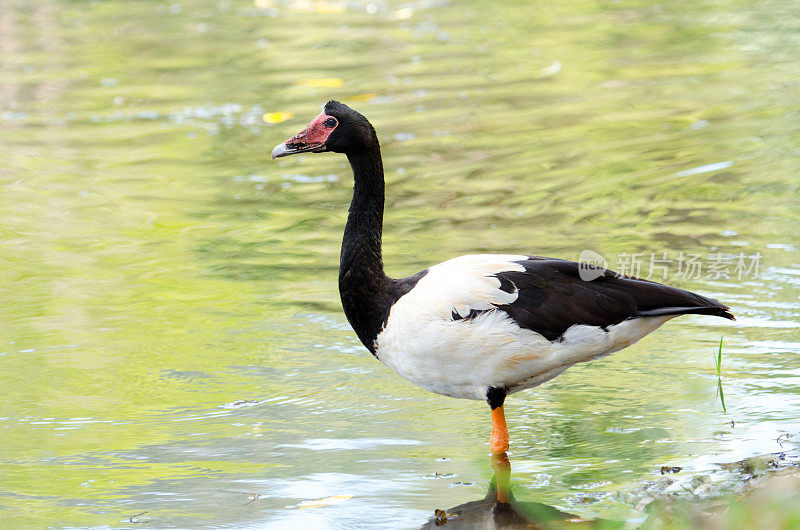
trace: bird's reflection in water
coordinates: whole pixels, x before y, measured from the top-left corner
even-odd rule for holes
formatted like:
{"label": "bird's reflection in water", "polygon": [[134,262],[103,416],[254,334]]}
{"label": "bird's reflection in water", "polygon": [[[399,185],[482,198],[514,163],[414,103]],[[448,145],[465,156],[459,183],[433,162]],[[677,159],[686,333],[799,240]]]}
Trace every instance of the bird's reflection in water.
{"label": "bird's reflection in water", "polygon": [[444,510],[436,510],[436,515],[421,528],[426,529],[441,527],[465,529],[494,529],[539,528],[543,529],[573,527],[595,528],[593,527],[612,528],[619,526],[608,520],[592,520],[564,512],[554,507],[542,503],[517,501],[510,492],[510,464],[506,453],[492,455],[492,466],[494,470],[494,476],[489,485],[489,491],[484,499],[466,503]]}

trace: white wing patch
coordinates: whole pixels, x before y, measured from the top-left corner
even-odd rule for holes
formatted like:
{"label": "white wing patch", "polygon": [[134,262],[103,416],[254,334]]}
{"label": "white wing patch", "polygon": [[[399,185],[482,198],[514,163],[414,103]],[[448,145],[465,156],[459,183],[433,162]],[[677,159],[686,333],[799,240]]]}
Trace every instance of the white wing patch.
{"label": "white wing patch", "polygon": [[[525,271],[519,262],[529,258],[522,255],[488,255],[461,256],[431,267],[415,286],[392,306],[386,325],[376,339],[376,355],[382,362],[411,382],[433,392],[459,398],[484,399],[487,386],[506,387],[512,392],[538,385],[556,376],[575,363],[592,359],[626,347],[657,328],[672,317],[652,317],[626,321],[605,330],[595,326],[574,325],[563,334],[564,340],[551,342],[538,333],[521,327],[502,310],[491,311],[495,306],[513,303],[518,297],[517,292],[509,293],[500,289],[500,280],[494,276],[503,271]],[[453,320],[453,312],[465,318],[471,310],[486,311],[470,319]]]}
{"label": "white wing patch", "polygon": [[519,296],[515,293],[508,293],[500,289],[500,280],[493,275],[506,271],[525,271],[524,266],[515,262],[528,259],[528,256],[512,255],[468,255],[452,259],[431,267],[428,272],[418,283],[412,291],[420,291],[415,296],[417,305],[424,306],[426,311],[432,311],[443,318],[451,319],[454,311],[464,318],[473,310],[490,310],[496,305],[502,305],[514,302]]}

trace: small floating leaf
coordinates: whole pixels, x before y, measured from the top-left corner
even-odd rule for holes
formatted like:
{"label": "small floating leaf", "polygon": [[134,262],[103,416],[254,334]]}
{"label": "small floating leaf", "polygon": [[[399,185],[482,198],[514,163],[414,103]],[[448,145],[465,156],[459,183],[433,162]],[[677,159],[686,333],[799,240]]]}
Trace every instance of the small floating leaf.
{"label": "small floating leaf", "polygon": [[361,94],[345,98],[350,101],[357,102],[368,101],[377,97],[379,95],[376,93],[364,93],[366,94]]}
{"label": "small floating leaf", "polygon": [[289,111],[284,112],[276,112],[268,113],[264,114],[262,118],[265,123],[276,124],[285,121],[294,117],[294,113]]}
{"label": "small floating leaf", "polygon": [[445,510],[439,509],[435,509],[434,516],[434,521],[437,526],[441,526],[446,525],[449,520],[455,518],[455,515],[449,513]]}
{"label": "small floating leaf", "polygon": [[343,83],[342,79],[338,78],[313,78],[302,80],[299,84],[300,86],[314,88],[336,88],[341,87]]}
{"label": "small floating leaf", "polygon": [[316,500],[304,501],[298,504],[298,508],[303,509],[322,507],[328,506],[340,503],[353,497],[354,496],[349,494],[340,495],[332,496]]}

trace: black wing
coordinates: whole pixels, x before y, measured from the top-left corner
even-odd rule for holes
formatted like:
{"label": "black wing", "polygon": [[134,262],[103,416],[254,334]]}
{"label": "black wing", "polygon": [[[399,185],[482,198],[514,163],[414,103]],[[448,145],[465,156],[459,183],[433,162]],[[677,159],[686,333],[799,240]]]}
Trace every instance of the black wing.
{"label": "black wing", "polygon": [[582,280],[580,273],[580,264],[573,262],[548,258],[532,257],[519,263],[525,267],[525,272],[515,271],[503,272],[496,275],[501,281],[501,289],[507,292],[518,292],[518,298],[512,304],[497,306],[523,327],[535,331],[551,341],[556,340],[572,325],[580,324],[604,327],[616,324],[628,319],[662,315],[705,314],[734,319],[728,307],[715,300],[683,290],[636,278],[623,276],[608,270],[596,271],[598,277],[590,281]]}

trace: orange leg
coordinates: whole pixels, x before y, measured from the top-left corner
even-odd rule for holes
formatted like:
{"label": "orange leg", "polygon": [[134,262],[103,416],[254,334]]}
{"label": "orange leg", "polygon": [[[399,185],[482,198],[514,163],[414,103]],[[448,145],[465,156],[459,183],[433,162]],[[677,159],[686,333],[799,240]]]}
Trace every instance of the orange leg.
{"label": "orange leg", "polygon": [[490,441],[490,448],[493,454],[498,454],[506,452],[509,446],[509,435],[504,414],[503,407],[502,405],[491,410],[492,422],[492,431]]}

